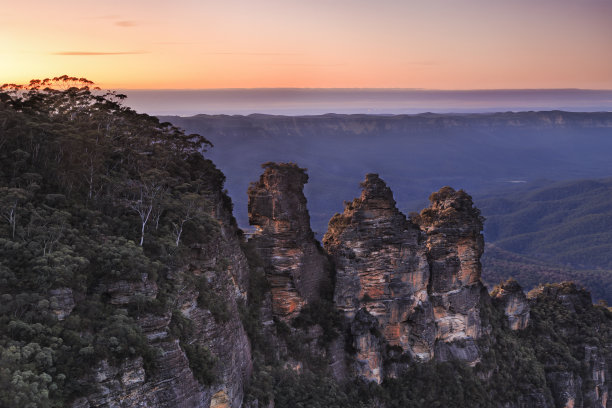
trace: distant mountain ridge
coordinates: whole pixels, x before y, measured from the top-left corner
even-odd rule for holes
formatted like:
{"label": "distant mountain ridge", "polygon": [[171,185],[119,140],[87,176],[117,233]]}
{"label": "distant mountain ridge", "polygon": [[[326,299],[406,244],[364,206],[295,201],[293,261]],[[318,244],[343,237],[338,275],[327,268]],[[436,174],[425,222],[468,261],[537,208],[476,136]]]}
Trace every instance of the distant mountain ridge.
{"label": "distant mountain ridge", "polygon": [[392,126],[407,128],[416,125],[469,126],[473,125],[496,126],[528,126],[533,125],[557,127],[568,126],[612,127],[612,112],[569,112],[558,110],[550,111],[505,112],[487,113],[437,113],[427,112],[415,114],[368,114],[358,113],[348,114],[328,113],[321,115],[307,115],[291,116],[256,113],[248,115],[216,115],[200,114],[189,117],[171,116],[158,116],[166,120],[176,118],[202,120],[217,120],[227,118],[232,120],[241,119],[263,128],[283,124],[289,128],[307,123],[314,119],[328,126],[335,127],[338,122],[343,123],[358,121],[382,123],[384,127]]}
{"label": "distant mountain ridge", "polygon": [[189,132],[204,134],[216,146],[208,153],[228,177],[227,188],[236,205],[239,225],[247,226],[245,191],[250,181],[249,175],[258,170],[261,163],[269,161],[296,162],[308,169],[313,181],[306,189],[314,230],[324,232],[329,218],[342,209],[343,198],[358,193],[358,183],[364,173],[377,172],[393,187],[398,205],[404,212],[414,211],[426,204],[423,198],[446,184],[465,189],[475,196],[515,182],[533,181],[538,179],[557,180],[606,177],[612,174],[612,162],[608,159],[612,147],[612,112],[584,113],[549,111],[545,112],[512,112],[484,114],[352,115],[329,114],[316,116],[238,115],[199,115],[191,117],[161,116],[161,120],[171,122]]}
{"label": "distant mountain ridge", "polygon": [[419,114],[425,112],[448,113],[507,112],[562,110],[576,112],[612,111],[612,90],[556,89],[442,90],[420,89],[359,89],[271,88],[235,89],[166,90],[118,90],[129,97],[129,103],[135,110],[155,115],[174,115],[187,116],[203,113],[212,114],[248,115],[254,113],[278,115],[321,115],[332,112],[340,114]]}
{"label": "distant mountain ridge", "polygon": [[[314,230],[320,239],[332,214],[341,211],[344,198],[358,195],[358,183],[364,173],[378,172],[392,188],[400,210],[407,214],[423,207],[427,196],[446,184],[469,191],[485,217],[485,235],[490,245],[485,253],[483,279],[491,285],[513,276],[527,289],[541,283],[573,279],[591,289],[594,298],[612,302],[609,289],[612,279],[607,271],[612,269],[612,228],[608,225],[612,219],[611,179],[598,180],[612,175],[612,112],[585,113],[549,111],[483,114],[355,115],[332,114],[296,117],[258,114],[249,116],[199,115],[192,117],[161,117],[189,131],[202,133],[216,146],[208,153],[229,178],[226,185],[235,204],[235,214],[241,226],[247,226],[245,190],[261,163],[272,160],[298,163],[307,168],[311,178],[305,189]],[[596,233],[583,233],[587,225]],[[555,182],[570,179],[583,181]]]}

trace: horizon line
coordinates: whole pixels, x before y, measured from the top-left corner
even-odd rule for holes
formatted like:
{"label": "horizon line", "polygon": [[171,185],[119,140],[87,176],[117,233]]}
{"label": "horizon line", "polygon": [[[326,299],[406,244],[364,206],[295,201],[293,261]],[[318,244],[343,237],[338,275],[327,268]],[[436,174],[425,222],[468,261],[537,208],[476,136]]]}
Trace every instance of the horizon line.
{"label": "horizon line", "polygon": [[612,88],[608,89],[600,88],[513,88],[477,88],[455,89],[431,88],[412,88],[390,87],[233,87],[211,88],[132,88],[116,87],[114,88],[107,88],[112,90],[133,91],[243,91],[266,90],[297,90],[302,91],[306,90],[341,91],[413,91],[436,92],[478,92],[509,91],[577,91],[600,92],[612,92]]}

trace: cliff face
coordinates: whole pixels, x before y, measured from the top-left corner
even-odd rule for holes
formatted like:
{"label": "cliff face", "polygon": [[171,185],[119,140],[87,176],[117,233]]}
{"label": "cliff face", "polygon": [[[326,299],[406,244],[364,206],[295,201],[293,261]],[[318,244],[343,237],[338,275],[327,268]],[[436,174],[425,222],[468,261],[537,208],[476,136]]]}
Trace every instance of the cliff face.
{"label": "cliff face", "polygon": [[[370,322],[370,331],[352,329],[353,346],[356,350],[357,372],[365,378],[379,382],[387,375],[395,375],[394,371],[383,373],[384,345],[400,347],[412,360],[427,361],[434,357],[439,360],[459,359],[474,364],[479,361],[480,352],[475,342],[483,333],[480,316],[480,301],[486,292],[480,280],[481,269],[480,260],[483,251],[482,222],[478,210],[472,207],[471,198],[463,192],[446,188],[432,195],[432,206],[424,211],[419,218],[420,226],[408,220],[396,207],[392,192],[376,174],[368,174],[362,184],[363,190],[360,197],[345,205],[344,213],[335,215],[323,240],[325,248],[334,258],[336,269],[335,303],[348,319],[358,321],[357,327],[362,328],[367,320],[364,313],[376,317],[376,325]],[[372,341],[371,331],[380,331],[383,342]],[[367,365],[359,363],[368,355],[374,356]]]}
{"label": "cliff face", "polygon": [[478,209],[473,207],[471,197],[462,191],[456,191],[449,187],[444,187],[439,192],[432,194],[430,207],[422,211],[420,217],[421,228],[426,235],[427,256],[431,271],[429,287],[430,298],[433,306],[436,329],[436,357],[441,360],[456,358],[474,364],[479,361],[480,356],[475,340],[483,335],[483,328],[481,324],[480,309],[481,298],[488,300],[486,291],[481,281],[481,266],[480,259],[484,249],[484,240],[481,232],[483,228],[483,220]]}
{"label": "cliff face", "polygon": [[272,297],[272,311],[274,315],[284,320],[295,317],[306,304],[320,298],[322,290],[330,284],[326,256],[319,250],[310,226],[310,219],[306,205],[306,199],[303,193],[303,186],[309,180],[304,170],[293,164],[284,164],[268,163],[263,166],[265,170],[258,182],[252,183],[248,190],[249,201],[248,208],[250,224],[255,226],[257,230],[252,238],[258,253],[264,262]]}
{"label": "cliff face", "polygon": [[[239,317],[238,303],[246,299],[248,272],[247,260],[240,247],[236,227],[232,222],[231,213],[225,205],[222,192],[213,192],[209,198],[212,204],[210,216],[218,223],[219,231],[217,239],[191,244],[191,252],[186,263],[167,271],[168,292],[164,294],[170,298],[176,309],[159,312],[143,312],[137,321],[152,348],[156,351],[156,370],[145,371],[142,358],[127,360],[118,367],[104,360],[97,365],[86,382],[98,385],[98,391],[76,401],[72,406],[80,408],[116,406],[170,407],[229,407],[236,408],[242,405],[245,386],[252,369],[250,344]],[[126,305],[144,300],[153,301],[159,296],[158,287],[143,277],[142,282],[121,281],[100,286],[98,290],[109,295],[111,304]],[[202,370],[189,359],[197,358],[186,353],[186,347],[206,349],[209,354],[210,374],[214,379],[202,384],[194,370]]]}
{"label": "cliff face", "polygon": [[[406,219],[396,207],[392,192],[376,174],[368,174],[362,184],[363,190],[360,197],[345,205],[344,214],[337,214],[331,219],[329,228],[323,239],[325,249],[334,257],[336,269],[335,303],[348,319],[353,319],[358,312],[376,317],[383,338],[388,345],[397,346],[417,360],[427,361],[433,356],[433,314],[426,287],[430,279],[423,236],[418,227]],[[370,335],[366,333],[366,339],[354,333],[356,337],[354,347],[361,353],[382,353],[371,349],[376,343],[369,340]],[[382,373],[382,359],[378,358],[379,365],[366,377],[380,382]]]}
{"label": "cliff face", "polygon": [[522,330],[527,327],[529,320],[530,310],[527,298],[522,289],[516,281],[511,279],[498,286],[492,291],[491,296],[494,303],[501,306],[508,321],[509,327],[513,330]]}
{"label": "cliff face", "polygon": [[[337,268],[332,307],[341,313],[345,321],[334,323],[339,336],[322,341],[329,332],[305,305],[321,305],[321,290],[330,285],[326,255],[315,245],[302,188],[307,179],[303,169],[287,164],[268,164],[259,182],[249,189],[251,221],[258,229],[251,242],[264,263],[265,276],[272,288],[262,299],[260,317],[263,333],[277,363],[298,376],[312,368],[309,359],[314,358],[321,372],[347,382],[356,377],[383,385],[386,378],[401,377],[414,366],[436,367],[435,361],[460,360],[474,367],[469,373],[493,389],[509,369],[535,376],[517,379],[519,394],[495,406],[510,408],[589,407],[600,408],[611,406],[612,352],[605,319],[591,303],[590,294],[570,284],[541,286],[526,297],[517,282],[508,281],[493,290],[490,298],[480,280],[480,257],[483,251],[482,220],[466,192],[444,188],[431,196],[431,206],[409,220],[396,208],[392,192],[376,174],[367,174],[360,197],[345,205],[344,213],[333,216],[323,241]],[[193,407],[244,407],[244,391],[253,366],[250,345],[239,316],[238,305],[246,299],[250,270],[227,205],[221,193],[211,195],[211,216],[220,227],[215,239],[192,243],[188,262],[170,270],[164,287],[176,309],[139,314],[138,322],[150,345],[157,349],[157,371],[146,370],[143,358],[127,359],[118,365],[102,360],[85,381],[98,385],[98,391],[74,402],[77,408],[116,406]],[[144,277],[139,281],[119,281],[98,286],[111,304],[126,307],[143,298],[155,300],[163,288]],[[205,348],[214,362],[214,379],[204,383],[189,354],[193,347]],[[60,319],[69,316],[74,300],[71,292],[61,289],[54,292],[53,311]],[[491,355],[521,353],[520,362],[491,359]],[[494,318],[505,339],[493,338],[490,322]],[[191,328],[177,335],[177,324]],[[246,406],[262,406],[259,401]]]}

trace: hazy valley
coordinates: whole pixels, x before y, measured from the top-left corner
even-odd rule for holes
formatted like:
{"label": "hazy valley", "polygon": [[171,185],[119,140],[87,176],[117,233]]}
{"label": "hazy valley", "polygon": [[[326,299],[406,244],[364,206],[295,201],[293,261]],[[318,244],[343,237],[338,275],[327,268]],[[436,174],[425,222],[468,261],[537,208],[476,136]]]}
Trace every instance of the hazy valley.
{"label": "hazy valley", "polygon": [[574,113],[554,111],[486,114],[431,114],[388,116],[364,115],[332,115],[293,117],[260,115],[230,116],[161,117],[191,132],[204,132],[214,145],[208,153],[227,176],[226,187],[235,204],[235,214],[241,226],[248,228],[245,191],[261,164],[268,161],[293,161],[308,169],[310,181],[305,188],[314,231],[321,239],[331,215],[342,210],[342,202],[359,191],[358,182],[366,172],[377,172],[392,186],[399,208],[406,214],[423,208],[430,193],[446,185],[464,189],[470,193],[487,220],[484,231],[487,242],[507,252],[493,249],[485,252],[484,280],[491,285],[512,276],[528,289],[536,284],[574,279],[591,289],[595,298],[612,302],[611,244],[609,229],[612,193],[608,180],[573,180],[577,179],[609,177],[612,169],[609,153],[612,149],[612,113]]}

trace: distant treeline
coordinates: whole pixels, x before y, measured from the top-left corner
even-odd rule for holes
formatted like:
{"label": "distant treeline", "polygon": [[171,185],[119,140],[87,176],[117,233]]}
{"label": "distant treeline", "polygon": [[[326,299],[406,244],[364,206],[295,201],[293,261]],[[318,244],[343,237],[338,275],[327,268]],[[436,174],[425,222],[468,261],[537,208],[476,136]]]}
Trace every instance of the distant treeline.
{"label": "distant treeline", "polygon": [[594,300],[603,299],[612,304],[612,179],[582,180],[521,187],[509,192],[502,191],[478,199],[478,205],[486,216],[485,233],[489,245],[484,258],[485,278],[489,283],[495,283],[510,276],[514,277],[524,286],[530,288],[540,283],[573,280],[583,285],[592,292]]}

